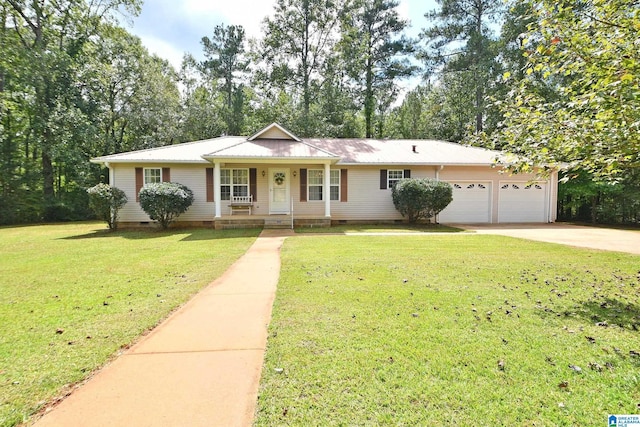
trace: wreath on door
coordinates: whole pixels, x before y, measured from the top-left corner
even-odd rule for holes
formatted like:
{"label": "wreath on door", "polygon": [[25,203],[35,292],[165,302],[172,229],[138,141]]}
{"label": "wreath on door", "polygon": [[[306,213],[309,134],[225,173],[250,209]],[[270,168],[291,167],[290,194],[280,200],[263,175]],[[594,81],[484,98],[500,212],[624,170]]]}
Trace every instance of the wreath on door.
{"label": "wreath on door", "polygon": [[285,180],[285,174],[281,172],[279,172],[274,174],[274,181],[275,181],[277,185],[282,185]]}

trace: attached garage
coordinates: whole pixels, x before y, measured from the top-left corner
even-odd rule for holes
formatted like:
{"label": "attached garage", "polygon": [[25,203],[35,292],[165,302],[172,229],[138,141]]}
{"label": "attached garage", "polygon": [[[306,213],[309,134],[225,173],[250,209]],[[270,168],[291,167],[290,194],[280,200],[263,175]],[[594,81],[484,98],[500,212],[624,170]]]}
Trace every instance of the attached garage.
{"label": "attached garage", "polygon": [[437,220],[441,223],[491,223],[491,182],[450,182],[453,188],[453,201],[439,215]]}
{"label": "attached garage", "polygon": [[528,222],[535,223],[548,222],[548,206],[547,201],[548,197],[547,188],[547,184],[543,182],[532,183],[524,182],[500,182],[499,187],[498,222],[503,223],[524,223]]}

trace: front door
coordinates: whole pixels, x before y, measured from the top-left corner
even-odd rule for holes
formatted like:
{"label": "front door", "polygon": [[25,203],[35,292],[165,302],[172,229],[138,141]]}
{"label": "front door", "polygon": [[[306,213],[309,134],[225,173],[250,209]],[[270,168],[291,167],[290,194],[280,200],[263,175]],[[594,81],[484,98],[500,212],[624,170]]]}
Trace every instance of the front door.
{"label": "front door", "polygon": [[269,210],[270,214],[290,214],[290,169],[279,168],[277,169],[269,169],[270,185],[269,183],[270,200]]}

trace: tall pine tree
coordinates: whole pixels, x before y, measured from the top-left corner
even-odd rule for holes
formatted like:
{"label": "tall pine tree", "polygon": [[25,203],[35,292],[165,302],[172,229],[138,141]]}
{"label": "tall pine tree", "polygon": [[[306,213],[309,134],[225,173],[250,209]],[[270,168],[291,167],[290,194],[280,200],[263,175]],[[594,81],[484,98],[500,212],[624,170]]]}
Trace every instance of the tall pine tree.
{"label": "tall pine tree", "polygon": [[414,75],[416,67],[412,66],[407,56],[414,51],[413,42],[402,34],[408,26],[408,22],[400,18],[397,10],[398,2],[394,0],[355,0],[347,12],[343,15],[340,48],[348,65],[348,72],[356,94],[361,94],[360,100],[364,110],[365,122],[365,134],[368,139],[374,136],[374,122],[377,109],[379,116],[385,113],[397,95],[396,80]]}
{"label": "tall pine tree", "polygon": [[426,18],[434,23],[420,34],[427,44],[420,56],[425,61],[428,73],[440,73],[463,72],[468,76],[473,76],[474,109],[475,113],[473,118],[475,131],[479,132],[484,129],[485,99],[490,82],[499,74],[497,61],[498,47],[489,24],[497,21],[503,13],[503,0],[435,0],[440,7],[425,14]]}

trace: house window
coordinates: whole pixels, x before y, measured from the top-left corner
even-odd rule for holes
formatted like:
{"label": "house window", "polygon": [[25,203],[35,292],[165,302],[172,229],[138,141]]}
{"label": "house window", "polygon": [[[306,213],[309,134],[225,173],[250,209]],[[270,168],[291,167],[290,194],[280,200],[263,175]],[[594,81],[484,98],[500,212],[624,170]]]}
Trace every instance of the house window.
{"label": "house window", "polygon": [[387,173],[387,188],[392,189],[396,182],[404,178],[404,170],[388,170]]}
{"label": "house window", "polygon": [[245,196],[249,195],[249,169],[221,169],[220,174],[220,178],[221,200],[231,200],[231,197]]}
{"label": "house window", "polygon": [[323,170],[314,170],[312,169],[308,171],[307,179],[308,189],[308,201],[319,201],[323,200]]}
{"label": "house window", "polygon": [[330,170],[330,200],[335,201],[340,201],[340,181],[341,175],[340,170]]}
{"label": "house window", "polygon": [[[320,201],[324,200],[323,195],[323,186],[324,170],[309,170],[307,176],[308,200],[311,201]],[[335,201],[340,201],[340,176],[341,178],[340,170],[330,170],[330,200]]]}
{"label": "house window", "polygon": [[160,168],[145,168],[144,171],[144,184],[145,186],[151,184],[157,183],[161,183],[162,181],[162,169]]}

